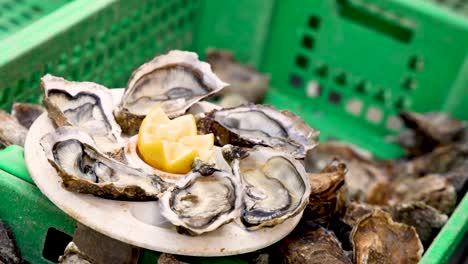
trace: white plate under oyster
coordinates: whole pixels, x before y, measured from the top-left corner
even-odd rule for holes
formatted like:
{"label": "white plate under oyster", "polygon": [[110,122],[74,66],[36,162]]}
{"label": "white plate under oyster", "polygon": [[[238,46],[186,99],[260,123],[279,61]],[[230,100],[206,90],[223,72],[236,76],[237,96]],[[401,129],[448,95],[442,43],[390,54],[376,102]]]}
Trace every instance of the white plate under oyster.
{"label": "white plate under oyster", "polygon": [[308,202],[310,190],[309,179],[302,161],[308,151],[317,144],[318,131],[311,128],[299,117],[290,112],[278,110],[271,106],[248,104],[228,109],[219,109],[197,116],[198,135],[213,133],[217,149],[223,152],[215,159],[194,158],[191,171],[180,174],[177,179],[167,180],[161,171],[140,162],[135,162],[135,157],[127,157],[123,150],[129,142],[129,138],[137,134],[146,115],[157,106],[163,110],[171,120],[184,115],[192,105],[219,92],[227,85],[212,72],[210,65],[199,60],[195,53],[183,51],[172,51],[167,54],[156,57],[136,70],[132,75],[119,104],[114,106],[111,91],[103,86],[88,82],[73,82],[49,75],[43,76],[41,84],[44,91],[44,103],[57,129],[42,138],[41,143],[48,160],[62,179],[64,187],[71,191],[113,199],[158,201],[162,213],[179,231],[194,235],[212,231],[229,222],[235,222],[250,231],[279,224],[289,218],[302,213]]}

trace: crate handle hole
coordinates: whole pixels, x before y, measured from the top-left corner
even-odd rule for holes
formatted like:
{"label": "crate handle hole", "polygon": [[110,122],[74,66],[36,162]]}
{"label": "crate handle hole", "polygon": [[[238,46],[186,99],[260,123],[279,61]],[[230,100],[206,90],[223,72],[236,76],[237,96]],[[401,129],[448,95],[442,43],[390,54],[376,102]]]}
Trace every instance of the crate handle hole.
{"label": "crate handle hole", "polygon": [[50,261],[57,262],[59,257],[63,254],[66,247],[72,240],[71,236],[57,229],[50,227],[47,231],[46,237],[42,253],[42,256],[46,259]]}

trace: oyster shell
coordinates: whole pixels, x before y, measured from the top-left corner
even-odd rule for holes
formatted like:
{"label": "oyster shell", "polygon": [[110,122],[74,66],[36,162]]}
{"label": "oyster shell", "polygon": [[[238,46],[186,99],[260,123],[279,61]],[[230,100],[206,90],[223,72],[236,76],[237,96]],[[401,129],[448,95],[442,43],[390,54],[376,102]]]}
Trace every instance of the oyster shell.
{"label": "oyster shell", "polygon": [[58,127],[67,126],[72,126],[77,127],[92,136],[99,150],[108,153],[114,153],[119,152],[122,148],[121,130],[113,117],[112,110],[114,105],[112,95],[109,89],[103,86],[89,82],[73,82],[47,74],[41,78],[41,85],[44,91],[44,103],[47,109],[49,116]]}
{"label": "oyster shell", "polygon": [[414,228],[406,225],[394,222],[389,214],[382,211],[378,210],[361,218],[354,227],[351,233],[351,238],[353,246],[354,263],[417,263],[421,258],[423,251],[423,247]]}
{"label": "oyster shell", "polygon": [[21,146],[24,146],[25,141],[28,130],[19,123],[16,119],[6,112],[0,109],[0,149],[13,144]]}
{"label": "oyster shell", "polygon": [[418,202],[418,201],[423,202],[443,213],[448,214],[452,212],[456,205],[456,192],[453,186],[449,183],[447,179],[437,175],[429,175],[424,177],[415,179],[408,179],[391,182],[382,182],[376,185],[369,191],[367,201],[372,204],[381,205],[396,205],[401,203]]}
{"label": "oyster shell", "polygon": [[[243,203],[240,221],[248,230],[256,230],[265,226],[273,226],[281,223],[287,219],[301,213],[307,204],[310,193],[310,186],[308,176],[305,172],[303,165],[292,156],[284,152],[264,147],[257,146],[253,149],[248,149],[238,155],[232,153],[238,151],[230,146],[223,147],[225,154],[227,160],[232,160],[231,165],[235,175],[240,178],[244,189],[242,196]],[[235,158],[231,159],[233,155]]]}
{"label": "oyster shell", "polygon": [[117,121],[121,126],[124,132],[128,134],[136,134],[143,119],[150,110],[157,106],[161,106],[169,116],[173,117],[184,114],[189,107],[195,103],[218,92],[228,84],[223,82],[211,71],[210,65],[204,62],[199,61],[196,53],[176,50],[174,50],[165,55],[158,56],[149,62],[145,63],[133,72],[118,108],[114,112]]}
{"label": "oyster shell", "polygon": [[194,170],[178,181],[172,189],[164,194],[160,200],[160,206],[162,215],[174,225],[178,227],[179,231],[193,235],[197,235],[214,230],[238,217],[241,204],[241,186],[238,178],[231,174],[214,169],[210,170],[204,168],[199,170]]}
{"label": "oyster shell", "polygon": [[302,119],[291,112],[286,110],[278,110],[271,106],[251,104],[228,109],[214,110],[199,120],[197,125],[200,132],[204,134],[211,133],[215,134],[215,141],[222,146],[228,144],[249,147],[256,145],[261,145],[279,149],[292,154],[297,158],[304,158],[307,152],[311,149],[316,146],[318,138],[319,132],[308,126]]}
{"label": "oyster shell", "polygon": [[168,184],[160,179],[158,175],[149,174],[137,169],[131,167],[116,160],[111,159],[98,150],[90,136],[74,127],[62,127],[46,135],[41,140],[41,145],[44,150],[49,163],[57,170],[58,175],[62,178],[64,187],[68,190],[81,193],[92,194],[102,197],[108,198],[135,200],[155,200],[167,189]]}
{"label": "oyster shell", "polygon": [[321,227],[317,227],[313,228],[309,227],[304,230],[301,229],[297,230],[292,234],[288,236],[279,243],[279,256],[282,260],[283,263],[310,263],[323,264],[327,263],[334,264],[352,264],[351,260],[346,255],[345,251],[342,249],[341,244],[333,232],[331,232]]}
{"label": "oyster shell", "polygon": [[240,63],[235,60],[232,53],[226,50],[221,50],[209,49],[206,53],[206,60],[211,65],[214,72],[218,76],[223,80],[229,83],[229,86],[224,89],[220,94],[225,95],[231,95],[233,94],[244,97],[246,101],[253,103],[259,103],[263,100],[268,88],[270,80],[270,76],[260,73],[251,67]]}
{"label": "oyster shell", "polygon": [[346,172],[346,165],[337,160],[333,160],[321,173],[309,174],[309,180],[311,188],[311,192],[309,198],[309,202],[306,208],[304,217],[308,220],[311,220],[318,224],[324,225],[329,222],[332,217],[341,210],[339,200],[340,190],[343,185]]}
{"label": "oyster shell", "polygon": [[25,128],[29,129],[32,124],[40,115],[46,111],[45,108],[39,105],[36,105],[24,103],[14,103],[12,109],[12,116],[16,118],[20,124],[24,126]]}
{"label": "oyster shell", "polygon": [[20,250],[17,246],[13,233],[10,228],[5,222],[0,219],[0,263],[13,264],[18,264],[27,263],[22,258]]}

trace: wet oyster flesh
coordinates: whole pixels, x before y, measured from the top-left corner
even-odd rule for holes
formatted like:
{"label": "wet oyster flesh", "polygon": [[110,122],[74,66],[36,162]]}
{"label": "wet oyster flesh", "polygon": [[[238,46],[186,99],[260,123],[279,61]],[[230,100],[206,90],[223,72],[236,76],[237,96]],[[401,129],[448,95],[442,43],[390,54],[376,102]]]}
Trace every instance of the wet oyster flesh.
{"label": "wet oyster flesh", "polygon": [[[302,164],[291,156],[283,152],[269,148],[256,146],[258,147],[246,150],[245,156],[232,160],[232,165],[235,175],[241,179],[243,186],[241,222],[248,230],[255,230],[265,226],[274,226],[297,214],[301,213],[307,204],[310,192],[310,188],[309,181]],[[223,148],[229,148],[228,145]]]}
{"label": "wet oyster flesh", "polygon": [[316,146],[318,138],[319,132],[308,126],[302,119],[291,112],[285,110],[281,111],[267,105],[258,105],[250,104],[228,109],[214,110],[199,120],[197,125],[201,133],[213,133],[218,144],[222,146],[228,144],[249,147],[256,145],[261,145],[279,149],[292,154],[297,158],[304,158],[307,152]]}
{"label": "wet oyster flesh", "polygon": [[41,80],[41,85],[44,91],[44,103],[47,109],[49,116],[58,127],[65,126],[72,126],[77,127],[92,136],[99,150],[111,153],[119,152],[122,148],[121,130],[113,117],[112,110],[114,105],[112,95],[109,89],[103,86],[89,82],[73,82],[57,77],[50,75],[45,75]]}
{"label": "wet oyster flesh", "polygon": [[92,194],[106,198],[136,200],[157,200],[160,195],[168,188],[168,184],[160,179],[158,175],[149,174],[112,159],[108,157],[97,149],[95,144],[90,136],[76,128],[72,127],[62,127],[46,135],[41,140],[41,144],[46,154],[48,161],[57,171],[63,182],[63,186],[68,190],[81,193]]}
{"label": "wet oyster flesh", "polygon": [[197,102],[218,92],[228,84],[223,82],[212,72],[209,64],[199,61],[196,53],[176,50],[174,50],[165,55],[157,56],[153,60],[142,65],[133,73],[129,81],[121,101],[114,113],[117,120],[124,132],[131,135],[137,132],[142,120],[151,109],[157,106],[161,107],[170,117],[174,117],[184,114],[190,106]]}
{"label": "wet oyster flesh", "polygon": [[178,227],[179,232],[197,235],[214,230],[238,217],[239,210],[241,202],[240,198],[241,192],[241,187],[238,179],[232,174],[215,170],[206,170],[202,169],[193,171],[176,183],[174,188],[164,194],[160,201],[161,214],[174,225]]}

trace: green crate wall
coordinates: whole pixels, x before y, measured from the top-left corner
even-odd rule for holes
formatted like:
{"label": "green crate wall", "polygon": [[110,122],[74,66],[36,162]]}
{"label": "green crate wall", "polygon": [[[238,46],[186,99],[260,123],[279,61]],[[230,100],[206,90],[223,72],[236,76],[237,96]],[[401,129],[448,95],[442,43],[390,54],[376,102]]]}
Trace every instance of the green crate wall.
{"label": "green crate wall", "polygon": [[[94,81],[110,87],[124,87],[132,70],[155,55],[177,48],[197,51],[202,57],[206,47],[230,48],[240,60],[251,64],[272,75],[271,87],[265,101],[281,108],[287,108],[299,114],[311,125],[321,130],[321,139],[338,138],[366,148],[379,157],[390,158],[402,154],[401,149],[385,140],[385,136],[399,130],[401,125],[394,116],[404,108],[419,111],[442,110],[464,119],[468,119],[468,113],[463,106],[468,104],[468,20],[457,12],[441,6],[440,1],[418,0],[308,0],[240,0],[236,1],[194,0],[148,0],[138,1],[108,0],[42,1],[24,0],[14,1],[0,0],[0,107],[9,110],[14,101],[41,102],[39,78],[47,72],[76,81]],[[452,225],[446,227],[424,258],[425,263],[446,259],[467,228],[460,213],[468,209],[465,201],[451,219]],[[29,19],[23,10],[41,10]],[[12,19],[22,21],[15,26],[11,26]]]}

